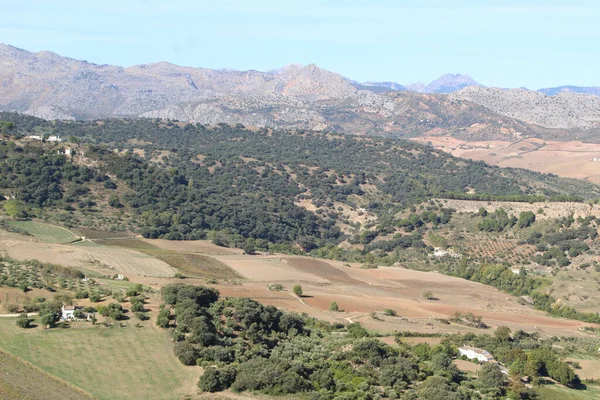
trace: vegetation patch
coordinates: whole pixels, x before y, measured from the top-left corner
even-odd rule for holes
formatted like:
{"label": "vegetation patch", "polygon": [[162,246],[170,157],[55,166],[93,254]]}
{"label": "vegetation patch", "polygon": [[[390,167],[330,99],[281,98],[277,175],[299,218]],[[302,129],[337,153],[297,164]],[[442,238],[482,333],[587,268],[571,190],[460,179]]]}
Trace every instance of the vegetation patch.
{"label": "vegetation patch", "polygon": [[93,397],[85,392],[65,382],[60,380],[24,361],[5,352],[0,351],[0,398],[4,400],[78,400],[93,399]]}
{"label": "vegetation patch", "polygon": [[7,225],[17,230],[26,232],[41,241],[47,243],[57,243],[61,244],[75,242],[81,238],[67,229],[55,225],[34,221],[6,221]]}
{"label": "vegetation patch", "polygon": [[130,323],[122,327],[115,325],[109,328],[101,326],[52,330],[32,329],[24,330],[16,326],[14,320],[2,318],[0,322],[0,348],[31,363],[46,372],[85,390],[100,399],[171,399],[182,396],[192,390],[198,371],[184,368],[173,355],[172,346],[163,333],[149,326],[139,328]]}

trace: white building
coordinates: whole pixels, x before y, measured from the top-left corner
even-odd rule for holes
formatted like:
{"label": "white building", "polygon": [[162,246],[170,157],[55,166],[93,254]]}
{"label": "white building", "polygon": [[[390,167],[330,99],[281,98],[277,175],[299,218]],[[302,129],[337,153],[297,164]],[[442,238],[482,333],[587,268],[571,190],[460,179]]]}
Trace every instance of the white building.
{"label": "white building", "polygon": [[63,305],[62,308],[62,312],[61,319],[64,320],[69,320],[74,318],[74,313],[76,309],[76,307],[74,306],[67,306]]}
{"label": "white building", "polygon": [[463,346],[458,349],[461,356],[465,356],[469,359],[475,359],[481,362],[490,362],[495,361],[494,357],[487,351],[483,349],[476,348],[469,346]]}
{"label": "white building", "polygon": [[444,257],[450,254],[449,253],[449,252],[440,248],[435,247],[434,250],[433,255],[436,257]]}
{"label": "white building", "polygon": [[48,137],[47,141],[52,142],[60,142],[63,140],[59,137],[61,136],[54,135],[52,135]]}

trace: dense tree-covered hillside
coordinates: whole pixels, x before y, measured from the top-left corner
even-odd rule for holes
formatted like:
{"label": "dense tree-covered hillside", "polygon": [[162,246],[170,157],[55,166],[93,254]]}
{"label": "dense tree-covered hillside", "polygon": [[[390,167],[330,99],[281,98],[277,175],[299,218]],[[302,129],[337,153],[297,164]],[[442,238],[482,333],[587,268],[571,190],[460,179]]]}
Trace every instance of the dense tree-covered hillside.
{"label": "dense tree-covered hillside", "polygon": [[[123,208],[134,218],[143,236],[173,239],[203,239],[208,232],[222,232],[231,244],[241,247],[248,239],[263,243],[293,243],[306,250],[340,242],[345,237],[362,231],[374,223],[397,226],[396,213],[404,208],[432,198],[477,195],[493,197],[508,195],[521,200],[539,200],[538,196],[559,196],[574,195],[589,198],[600,197],[600,187],[591,184],[523,170],[502,169],[478,162],[456,158],[428,147],[404,141],[380,138],[369,138],[310,132],[257,130],[221,125],[215,127],[150,120],[109,120],[86,122],[50,122],[12,114],[1,114],[0,118],[7,121],[0,154],[0,192],[14,197],[30,207],[53,207],[65,210],[92,208],[97,204],[93,197],[105,192],[108,206],[115,209]],[[69,143],[52,144],[18,138],[31,134],[52,134],[69,139]],[[349,218],[348,210],[368,214],[372,219],[359,221]],[[65,147],[73,147],[77,154],[72,160],[56,152]]]}

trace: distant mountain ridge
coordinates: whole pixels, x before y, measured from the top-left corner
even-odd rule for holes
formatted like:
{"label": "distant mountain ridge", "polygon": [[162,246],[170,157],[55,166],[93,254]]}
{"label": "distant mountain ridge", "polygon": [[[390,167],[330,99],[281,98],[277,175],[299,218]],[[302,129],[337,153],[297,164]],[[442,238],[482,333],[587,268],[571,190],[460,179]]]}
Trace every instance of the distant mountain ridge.
{"label": "distant mountain ridge", "polygon": [[600,96],[600,87],[581,87],[577,86],[567,85],[566,86],[562,86],[550,88],[539,89],[538,92],[544,93],[544,94],[549,96],[553,96],[560,93],[564,93],[566,92],[571,93],[592,94],[590,95]]}
{"label": "distant mountain ridge", "polygon": [[447,74],[428,84],[402,85],[392,82],[356,82],[314,65],[292,65],[266,72],[255,71],[219,70],[178,66],[165,62],[127,67],[100,65],[61,56],[48,51],[36,53],[0,44],[0,110],[24,113],[47,119],[94,119],[112,117],[134,117],[167,118],[206,124],[227,123],[261,127],[327,130],[358,134],[406,137],[447,135],[469,140],[499,138],[515,140],[521,137],[547,135],[558,137],[589,135],[595,129],[600,129],[598,114],[600,97],[569,92],[566,88],[554,97],[528,90],[486,88],[467,75]]}
{"label": "distant mountain ridge", "polygon": [[451,93],[453,92],[469,86],[483,86],[468,75],[456,74],[445,74],[426,85],[422,83],[417,83],[406,85],[393,82],[366,82],[362,85],[371,86],[384,87],[393,90],[404,90],[422,93]]}

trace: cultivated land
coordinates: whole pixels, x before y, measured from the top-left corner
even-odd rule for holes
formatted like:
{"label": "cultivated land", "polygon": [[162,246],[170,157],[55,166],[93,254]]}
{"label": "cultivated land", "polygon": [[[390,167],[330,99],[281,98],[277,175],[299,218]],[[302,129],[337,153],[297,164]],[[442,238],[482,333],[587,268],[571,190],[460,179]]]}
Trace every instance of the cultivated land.
{"label": "cultivated land", "polygon": [[430,143],[434,148],[445,151],[455,156],[484,161],[489,164],[504,167],[524,168],[545,173],[552,173],[564,177],[583,179],[596,183],[600,183],[600,162],[592,160],[595,158],[600,159],[600,144],[585,143],[577,141],[564,142],[556,141],[546,141],[541,139],[531,138],[516,141],[466,141],[444,136],[429,136],[411,139],[417,142],[424,143]]}
{"label": "cultivated land", "polygon": [[[359,322],[368,329],[383,333],[406,331],[426,333],[492,333],[495,327],[507,325],[514,331],[520,329],[530,332],[538,332],[542,337],[561,336],[593,336],[582,331],[582,327],[594,325],[571,320],[555,318],[521,303],[519,299],[485,285],[433,272],[416,271],[398,266],[363,269],[360,264],[277,254],[244,255],[237,249],[218,247],[207,241],[193,241],[181,242],[132,238],[123,239],[100,235],[103,239],[86,240],[75,244],[42,243],[33,237],[0,231],[0,250],[15,258],[50,261],[81,269],[97,276],[125,273],[130,282],[97,279],[112,289],[141,283],[157,290],[167,283],[180,282],[173,274],[180,271],[189,277],[182,282],[213,286],[225,296],[247,297],[290,311],[303,312],[320,319],[332,322]],[[134,319],[128,320],[123,328],[116,324],[110,327],[75,324],[71,329],[45,331],[41,327],[25,330],[17,327],[11,318],[0,319],[0,348],[100,398],[164,398],[180,398],[195,391],[200,368],[182,366],[173,354],[172,343],[165,332],[154,326],[159,298],[152,294],[149,307],[153,318],[138,328]],[[2,302],[20,303],[37,296],[53,297],[51,293],[37,289],[25,295],[16,288],[1,287]],[[480,317],[491,329],[480,329],[448,321],[456,312],[473,314]],[[596,359],[583,359],[574,357],[582,365],[581,376],[595,378]],[[226,393],[217,395],[200,395],[205,399],[249,399],[253,397]],[[405,338],[406,343],[414,344],[424,342],[434,345],[440,338]],[[302,284],[304,297],[296,297],[291,290],[295,284]],[[283,284],[284,291],[271,291],[268,286],[274,283]],[[433,291],[435,300],[424,300],[424,291]],[[394,309],[398,315],[394,317],[383,315],[385,309]],[[331,302],[336,302],[341,312],[328,311]],[[552,396],[562,389],[553,387],[545,389]],[[75,300],[81,305],[88,305],[89,301]],[[66,353],[70,362],[64,363]]]}
{"label": "cultivated land", "polygon": [[[358,321],[368,328],[385,332],[404,330],[424,332],[444,332],[485,331],[458,324],[447,324],[438,320],[451,318],[456,312],[471,313],[482,317],[485,323],[492,326],[509,325],[513,330],[520,329],[539,332],[543,336],[580,334],[579,328],[590,324],[570,320],[554,318],[527,305],[519,304],[516,298],[485,285],[433,272],[424,272],[398,267],[381,267],[374,269],[361,269],[359,264],[349,264],[328,260],[319,260],[306,257],[281,255],[251,255],[235,254],[229,249],[216,247],[205,241],[186,242],[185,247],[198,249],[195,253],[179,253],[172,249],[173,244],[167,241],[115,240],[113,245],[100,245],[85,242],[73,245],[41,244],[26,237],[10,233],[12,240],[1,245],[12,258],[28,259],[35,258],[45,262],[69,261],[66,265],[85,268],[107,276],[122,272],[133,282],[139,282],[157,289],[168,282],[179,281],[173,275],[189,256],[199,257],[187,282],[204,284],[209,277],[217,280],[216,286],[224,296],[248,297],[289,310],[303,312],[330,321]],[[306,297],[298,298],[290,292],[294,284],[302,284]],[[285,291],[272,291],[267,287],[272,283],[280,283],[285,287]],[[388,308],[395,309],[400,317],[388,317],[381,313]],[[335,300],[343,312],[331,312],[328,305]],[[426,291],[433,291],[436,300],[424,300],[422,294]],[[140,251],[124,248],[125,244],[137,247]],[[153,257],[145,252],[152,252],[163,260]],[[378,316],[374,319],[371,315],[374,311]],[[81,255],[94,256],[92,260]]]}

